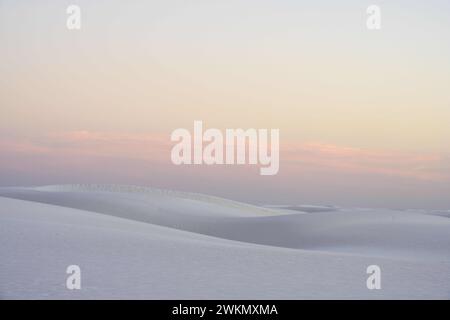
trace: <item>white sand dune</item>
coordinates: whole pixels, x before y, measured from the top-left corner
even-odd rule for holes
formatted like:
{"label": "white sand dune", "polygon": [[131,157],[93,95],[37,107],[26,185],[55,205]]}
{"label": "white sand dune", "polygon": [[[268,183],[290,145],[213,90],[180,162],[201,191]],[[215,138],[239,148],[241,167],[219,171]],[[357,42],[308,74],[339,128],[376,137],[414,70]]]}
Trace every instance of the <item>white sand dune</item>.
{"label": "white sand dune", "polygon": [[[360,209],[321,210],[313,206],[303,206],[311,212],[299,212],[301,206],[278,208],[263,208],[203,195],[124,186],[73,185],[30,188],[0,188],[0,298],[112,298],[207,299],[274,298],[297,299],[306,298],[450,298],[450,218],[433,212]],[[82,289],[70,291],[65,288],[66,267],[72,264],[80,265],[82,272]],[[366,267],[373,264],[380,265],[382,272],[382,290],[368,290],[366,286]]]}

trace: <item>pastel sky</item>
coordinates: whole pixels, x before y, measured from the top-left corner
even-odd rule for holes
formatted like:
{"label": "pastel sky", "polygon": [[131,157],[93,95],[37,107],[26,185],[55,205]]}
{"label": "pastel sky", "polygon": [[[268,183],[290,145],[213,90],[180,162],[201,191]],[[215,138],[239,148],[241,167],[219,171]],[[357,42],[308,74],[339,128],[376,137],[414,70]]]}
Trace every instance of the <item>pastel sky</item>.
{"label": "pastel sky", "polygon": [[[115,183],[134,184],[207,193],[255,203],[305,203],[408,208],[450,208],[450,4],[449,0],[401,1],[200,0],[118,1],[0,1],[0,186],[72,183]],[[202,120],[206,128],[280,128],[280,173],[271,177],[259,177],[259,167],[237,166],[174,166],[170,160],[170,133],[178,127],[192,130],[193,120]],[[382,13],[382,28],[378,32],[366,29],[366,7],[378,3]],[[82,28],[78,32],[66,29],[66,7],[75,3],[81,7]]]}

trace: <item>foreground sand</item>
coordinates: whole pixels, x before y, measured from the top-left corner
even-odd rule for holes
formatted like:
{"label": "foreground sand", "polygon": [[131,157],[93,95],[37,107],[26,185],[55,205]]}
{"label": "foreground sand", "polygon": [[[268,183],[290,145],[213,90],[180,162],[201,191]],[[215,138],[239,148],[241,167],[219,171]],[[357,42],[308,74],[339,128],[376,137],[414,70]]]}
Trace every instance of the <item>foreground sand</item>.
{"label": "foreground sand", "polygon": [[[405,211],[366,209],[356,209],[309,207],[263,208],[209,196],[144,188],[120,186],[73,185],[32,188],[0,188],[0,298],[80,298],[219,299],[262,298],[285,299],[320,298],[450,298],[450,220],[446,212]],[[82,272],[82,290],[66,290],[66,267],[73,264],[80,265]],[[380,265],[382,272],[382,290],[368,290],[366,286],[366,267],[373,264]]]}

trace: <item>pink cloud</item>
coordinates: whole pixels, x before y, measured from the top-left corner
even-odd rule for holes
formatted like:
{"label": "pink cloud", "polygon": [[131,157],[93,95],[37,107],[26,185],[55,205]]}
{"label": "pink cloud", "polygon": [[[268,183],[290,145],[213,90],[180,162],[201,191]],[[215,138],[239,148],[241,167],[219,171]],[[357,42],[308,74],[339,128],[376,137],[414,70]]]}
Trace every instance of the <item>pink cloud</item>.
{"label": "pink cloud", "polygon": [[[16,159],[32,156],[46,163],[50,161],[61,167],[75,165],[91,170],[95,167],[100,167],[104,165],[105,159],[123,160],[123,164],[132,162],[147,168],[152,164],[169,171],[178,170],[170,163],[170,151],[173,144],[168,135],[160,134],[141,134],[106,132],[100,132],[81,130],[75,131],[52,133],[32,139],[0,139],[0,148],[4,154],[14,154]],[[280,161],[280,172],[284,179],[295,179],[295,176],[308,171],[327,173],[356,174],[364,174],[381,175],[433,181],[450,181],[450,158],[446,155],[434,153],[402,152],[387,150],[378,150],[349,147],[317,142],[303,143],[285,143],[281,140]],[[20,161],[11,162],[0,158],[1,166],[20,168]],[[212,169],[205,169],[210,174]],[[140,168],[134,168],[137,173]]]}
{"label": "pink cloud", "polygon": [[122,158],[137,159],[146,160],[152,162],[167,162],[169,158],[168,153],[171,147],[169,138],[161,134],[137,134],[104,132],[83,131],[74,131],[55,133],[50,133],[45,137],[40,139],[39,143],[52,148],[54,152],[64,153],[81,156],[96,156]]}
{"label": "pink cloud", "polygon": [[387,150],[377,150],[348,147],[329,144],[317,143],[306,143],[302,144],[291,144],[281,151],[283,159],[290,168],[291,171],[300,170],[306,170],[310,168],[338,171],[351,174],[365,173],[374,174],[379,174],[429,180],[441,181],[450,179],[450,170],[447,164],[449,160],[448,156],[434,153],[402,152]]}

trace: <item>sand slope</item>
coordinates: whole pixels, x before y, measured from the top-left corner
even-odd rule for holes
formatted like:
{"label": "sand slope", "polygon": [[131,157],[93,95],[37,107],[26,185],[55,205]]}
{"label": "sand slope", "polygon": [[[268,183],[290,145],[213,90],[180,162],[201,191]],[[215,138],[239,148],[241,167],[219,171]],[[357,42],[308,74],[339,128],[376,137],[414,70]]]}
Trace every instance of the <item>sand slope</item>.
{"label": "sand slope", "polygon": [[[297,209],[262,208],[209,196],[144,188],[120,186],[57,186],[33,188],[0,188],[0,298],[171,298],[175,299],[218,298],[450,298],[450,219],[444,215],[419,211],[405,211],[362,209],[313,210],[306,212]],[[82,290],[70,291],[65,288],[65,268],[72,263],[82,268]],[[382,269],[382,290],[368,290],[366,286],[366,266],[377,263]]]}

